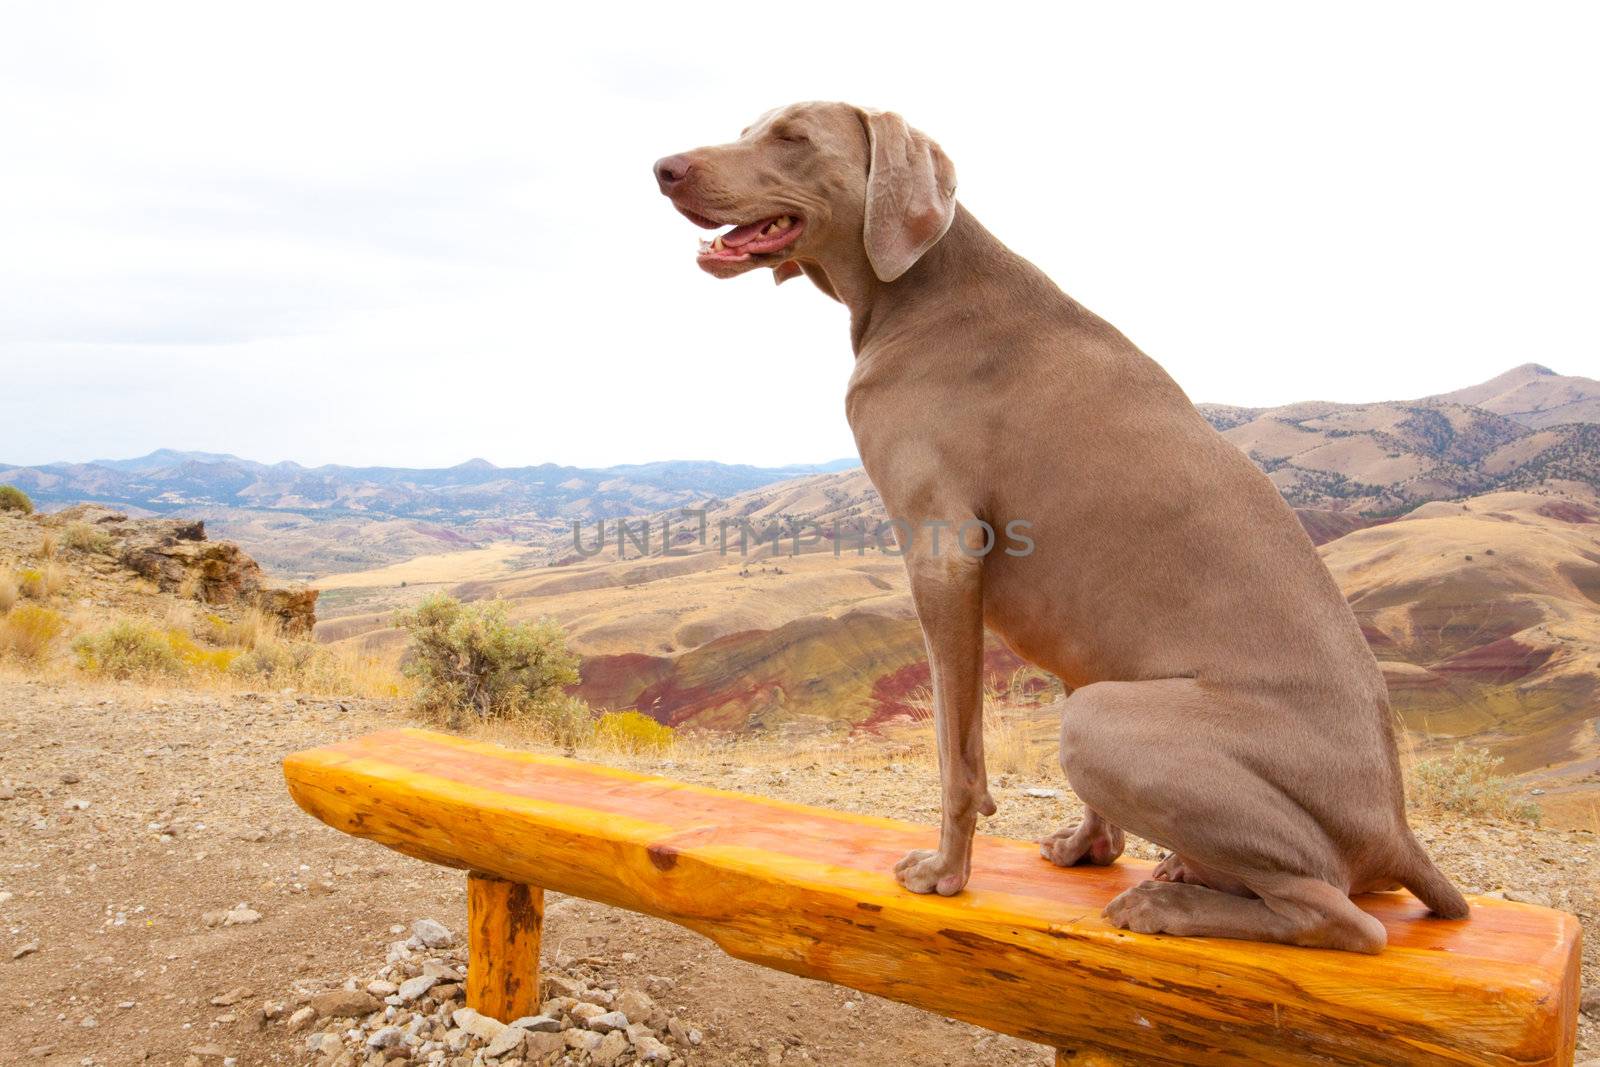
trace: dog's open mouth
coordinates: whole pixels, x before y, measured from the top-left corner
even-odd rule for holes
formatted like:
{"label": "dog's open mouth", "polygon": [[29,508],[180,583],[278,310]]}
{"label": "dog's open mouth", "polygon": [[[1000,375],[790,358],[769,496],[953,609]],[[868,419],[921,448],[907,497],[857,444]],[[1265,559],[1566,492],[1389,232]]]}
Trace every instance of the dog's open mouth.
{"label": "dog's open mouth", "polygon": [[805,228],[805,221],[796,215],[784,214],[756,222],[736,226],[712,239],[701,241],[697,258],[700,265],[708,270],[738,264],[751,264],[754,257],[774,255],[793,245]]}

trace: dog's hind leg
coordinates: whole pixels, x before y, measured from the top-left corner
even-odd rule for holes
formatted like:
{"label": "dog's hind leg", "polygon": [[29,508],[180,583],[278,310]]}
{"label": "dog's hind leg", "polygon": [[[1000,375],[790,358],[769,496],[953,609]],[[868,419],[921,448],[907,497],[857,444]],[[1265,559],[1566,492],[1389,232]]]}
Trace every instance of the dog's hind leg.
{"label": "dog's hind leg", "polygon": [[[1341,765],[1337,738],[1322,745],[1284,744],[1288,731],[1272,727],[1295,714],[1295,706],[1273,703],[1276,698],[1187,678],[1094,684],[1075,691],[1064,705],[1062,764],[1075,791],[1098,818],[1168,848],[1182,859],[1166,867],[1167,880],[1149,880],[1111,901],[1105,915],[1115,925],[1143,932],[1238,938],[1374,952],[1386,942],[1383,926],[1349,901],[1351,858],[1337,841],[1348,838],[1370,846],[1395,832],[1394,814],[1383,807],[1382,767],[1353,759]],[[1314,814],[1316,790],[1306,780],[1319,772],[1345,784],[1336,816]],[[1337,817],[1339,838],[1323,820]]]}

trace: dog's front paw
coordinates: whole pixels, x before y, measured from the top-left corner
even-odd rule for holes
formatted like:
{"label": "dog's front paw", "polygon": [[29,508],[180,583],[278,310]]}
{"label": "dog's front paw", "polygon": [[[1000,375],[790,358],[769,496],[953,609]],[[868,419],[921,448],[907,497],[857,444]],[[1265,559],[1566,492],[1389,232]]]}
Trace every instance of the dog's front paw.
{"label": "dog's front paw", "polygon": [[954,864],[934,850],[911,850],[894,868],[895,877],[902,886],[915,893],[924,894],[936,892],[940,895],[949,896],[959,892],[967,882],[970,872],[967,863]]}

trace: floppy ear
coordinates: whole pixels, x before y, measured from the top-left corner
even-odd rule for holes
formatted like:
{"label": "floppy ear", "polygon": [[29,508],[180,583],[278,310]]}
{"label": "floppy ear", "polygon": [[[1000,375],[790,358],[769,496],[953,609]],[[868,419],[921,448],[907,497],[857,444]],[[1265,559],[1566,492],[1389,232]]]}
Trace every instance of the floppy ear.
{"label": "floppy ear", "polygon": [[879,279],[890,283],[903,274],[946,233],[954,219],[956,178],[953,164],[934,141],[910,127],[897,113],[862,111],[869,142],[869,166],[865,204],[864,243],[869,261]]}

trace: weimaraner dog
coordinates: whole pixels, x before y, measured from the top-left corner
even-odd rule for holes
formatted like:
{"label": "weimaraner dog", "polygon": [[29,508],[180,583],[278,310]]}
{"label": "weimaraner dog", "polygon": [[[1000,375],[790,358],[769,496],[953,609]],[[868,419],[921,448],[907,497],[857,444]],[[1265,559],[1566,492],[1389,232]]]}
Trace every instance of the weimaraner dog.
{"label": "weimaraner dog", "polygon": [[[1349,608],[1293,513],[1266,476],[1201,417],[1173,380],[1117,330],[1061,292],[1043,273],[1000,243],[955,198],[955,169],[938,145],[898,116],[838,103],[801,103],[767,113],[732,142],[661,158],[653,168],[661,191],[699,227],[735,226],[699,249],[698,266],[721,279],[769,267],[779,283],[802,274],[849,309],[855,361],[845,407],[864,465],[896,525],[931,666],[943,797],[938,849],[911,851],[894,870],[909,891],[955,894],[967,883],[976,817],[994,812],[983,759],[981,659],[985,626],[1071,689],[1061,709],[1061,767],[1087,809],[1081,823],[1042,840],[1043,857],[1062,866],[1112,863],[1128,830],[1171,851],[1149,880],[1119,895],[1104,911],[1115,926],[1148,933],[1232,937],[1376,953],[1387,943],[1384,926],[1351,903],[1350,894],[1407,886],[1439,917],[1464,918],[1468,904],[1432,863],[1408,827],[1385,682]],[[992,533],[1024,520],[1033,551],[997,548]]]}

